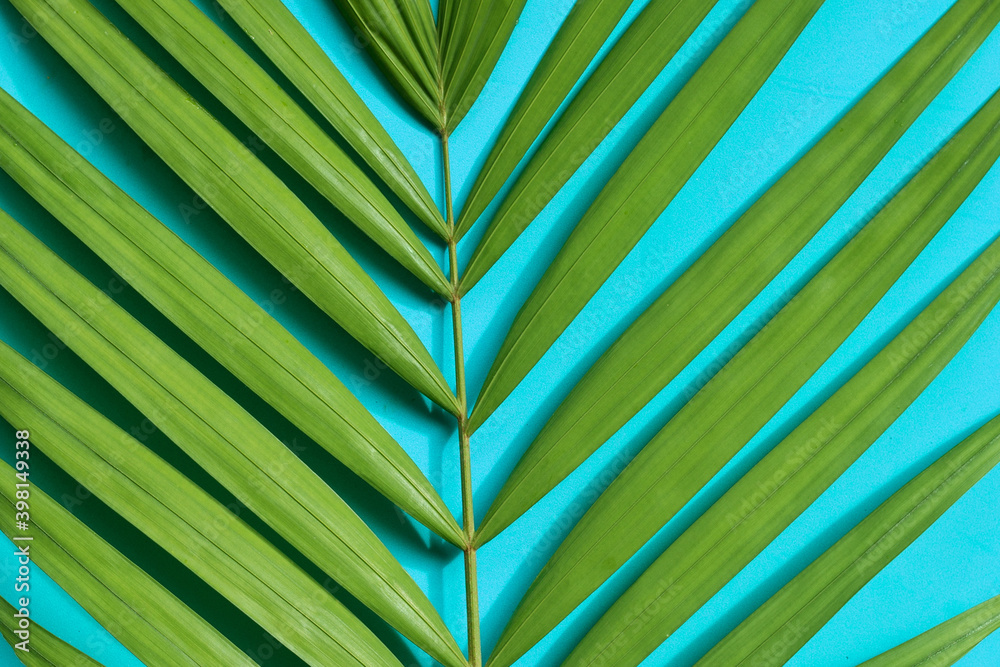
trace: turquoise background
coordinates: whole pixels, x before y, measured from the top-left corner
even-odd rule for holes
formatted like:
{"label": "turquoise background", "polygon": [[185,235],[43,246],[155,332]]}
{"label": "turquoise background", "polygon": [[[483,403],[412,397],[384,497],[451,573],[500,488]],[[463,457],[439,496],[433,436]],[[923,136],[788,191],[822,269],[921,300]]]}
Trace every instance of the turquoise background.
{"label": "turquoise background", "polygon": [[[476,514],[481,517],[531,437],[598,354],[952,4],[947,0],[828,0],[748,108],[645,237],[509,400],[473,437]],[[24,21],[7,0],[0,0],[0,84],[228,275],[308,345],[364,402],[421,466],[457,514],[460,506],[454,423],[386,370],[288,285],[211,211],[204,211],[185,224],[180,208],[194,197]],[[819,235],[703,354],[590,460],[479,555],[485,649],[491,648],[522,594],[580,512],[577,501],[618,458],[631,456],[677,408],[686,388],[715,358],[754,333],[756,319],[789,289],[798,289],[845,241],[884,196],[895,189],[1000,86],[1000,30],[994,34]],[[949,446],[1000,411],[1000,312],[995,311],[952,363],[883,437],[793,525],[644,664],[689,664],[869,511]],[[1000,592],[1000,471],[992,472],[856,596],[792,661],[792,665],[854,665]],[[671,540],[804,416],[863,364],[1000,231],[1000,168],[994,168],[952,220],[837,353],[726,469],[618,573],[518,664],[552,666]],[[471,389],[476,393],[510,322],[574,224],[635,143],[750,2],[722,0],[689,43],[510,251],[462,302]],[[374,529],[428,593],[461,644],[466,633],[460,555],[403,517],[192,345],[6,177],[0,173],[0,204],[235,397],[311,463]],[[451,139],[454,176],[460,205],[515,99],[570,6],[570,0],[529,0],[506,51],[478,101]],[[96,498],[38,457],[33,480],[108,534],[122,551],[147,566],[200,611],[225,625],[242,647],[272,665],[298,664],[288,653],[105,508]],[[397,99],[327,0],[286,0],[382,120],[440,202],[441,163],[437,141]],[[0,293],[0,337],[27,355],[42,354],[49,372],[127,429],[138,427],[147,444],[225,501],[231,499],[193,465],[69,350],[59,350],[42,326],[6,293]],[[285,178],[370,272],[415,328],[443,369],[452,368],[449,314],[272,155],[261,157]],[[140,664],[36,568],[32,611],[36,620],[110,667]],[[95,3],[241,138],[249,134],[109,0]],[[345,598],[391,642],[404,664],[428,664],[419,653]],[[986,641],[962,661],[963,666],[1000,664],[1000,634]],[[209,1],[198,4],[258,57],[254,48]],[[0,571],[5,598],[12,599],[13,557],[4,557]],[[12,459],[13,431],[2,423],[3,453]],[[483,228],[480,223],[460,248],[466,259]],[[637,0],[612,41],[646,3]],[[0,664],[17,664],[12,652],[2,647]]]}

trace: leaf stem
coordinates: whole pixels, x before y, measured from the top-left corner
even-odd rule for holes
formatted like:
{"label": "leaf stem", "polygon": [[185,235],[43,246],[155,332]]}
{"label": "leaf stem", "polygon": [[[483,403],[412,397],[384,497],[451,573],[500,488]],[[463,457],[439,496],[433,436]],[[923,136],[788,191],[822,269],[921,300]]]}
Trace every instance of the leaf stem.
{"label": "leaf stem", "polygon": [[446,221],[449,233],[448,247],[452,293],[451,297],[456,381],[456,393],[459,403],[458,427],[462,496],[463,528],[467,539],[464,550],[468,635],[469,667],[480,667],[482,663],[476,556],[476,549],[474,545],[475,531],[472,484],[470,443],[468,427],[468,408],[465,373],[465,361],[463,343],[461,307],[457,261],[457,242],[455,236],[455,221],[452,198],[448,133],[442,130],[441,139],[443,158],[443,172],[446,206]]}

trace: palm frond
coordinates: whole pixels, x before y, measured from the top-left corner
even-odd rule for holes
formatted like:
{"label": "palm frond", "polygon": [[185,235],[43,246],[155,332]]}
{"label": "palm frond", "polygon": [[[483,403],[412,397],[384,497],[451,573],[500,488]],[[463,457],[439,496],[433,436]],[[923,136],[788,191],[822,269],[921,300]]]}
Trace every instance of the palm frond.
{"label": "palm frond", "polygon": [[[878,316],[890,297],[968,216],[959,210],[1000,157],[1000,91],[984,80],[956,114],[949,97],[970,87],[968,72],[991,70],[977,55],[1000,21],[998,0],[955,0],[938,9],[874,7],[867,15],[923,22],[864,27],[865,39],[893,36],[882,67],[849,84],[853,101],[796,150],[765,188],[724,205],[738,211],[696,255],[675,261],[678,277],[666,288],[624,271],[662,238],[661,215],[684,200],[779,91],[826,99],[829,82],[808,72],[785,80],[808,45],[842,13],[822,1],[577,0],[559,8],[515,0],[217,0],[106,0],[10,0],[27,20],[12,44],[17,63],[54,66],[51,86],[84,94],[40,112],[52,129],[0,90],[0,167],[66,229],[50,228],[47,216],[23,226],[0,210],[0,286],[35,318],[15,347],[0,341],[0,417],[32,431],[31,535],[37,563],[138,659],[149,665],[245,665],[265,656],[242,654],[248,629],[278,640],[296,664],[483,667],[532,664],[638,665],[697,619],[905,413],[992,313],[1000,299],[1000,240],[991,226],[971,243],[977,256],[948,276],[759,449],[750,445],[783,409],[789,412]],[[758,609],[740,608],[715,637],[737,626],[722,643],[700,647],[701,665],[784,664],[870,579],[1000,460],[1000,417],[963,440],[915,478]],[[310,347],[331,322],[302,301],[273,318],[243,266],[236,269],[246,295],[211,263],[218,250],[227,261],[259,254],[321,310],[430,402],[395,380],[379,387],[340,351]],[[191,479],[58,382],[77,363],[48,365],[46,349],[66,346],[177,446]],[[998,597],[870,661],[874,665],[953,663],[997,626]],[[373,489],[431,530],[368,512],[348,478],[321,477],[262,424],[274,418],[305,433]],[[56,501],[52,463],[158,547],[149,558],[99,528],[106,541]],[[248,245],[217,249],[205,228],[186,233],[168,203],[176,188],[213,209]],[[829,247],[831,228],[916,141],[925,156]],[[98,101],[93,91],[136,133],[89,141],[70,148],[78,129],[64,119]],[[153,62],[164,54],[226,122],[246,127],[284,163],[272,169]],[[367,238],[357,261],[296,193],[320,194]],[[37,627],[29,664],[97,664]],[[591,339],[565,357],[571,365],[551,395],[526,396],[542,368],[582,333]],[[524,453],[507,480],[473,463],[496,443]],[[788,276],[795,282],[714,360],[707,356]],[[575,481],[616,448],[621,452],[559,518],[538,517],[580,490]],[[234,624],[198,614],[189,585],[240,611]],[[137,292],[115,301],[70,266],[94,275],[112,270]],[[151,317],[191,343],[197,368],[135,317]],[[646,291],[608,309],[617,319],[598,324],[589,316],[634,277]],[[492,120],[499,137],[492,147],[458,126],[466,116]],[[562,22],[549,44],[538,44],[533,22],[545,13]],[[464,565],[464,614],[451,606],[451,568]],[[243,383],[244,408],[198,369]],[[647,106],[674,67],[681,70],[672,99]],[[776,119],[755,129],[772,149],[787,129]],[[126,178],[119,173],[138,164],[181,179]],[[381,107],[382,76],[410,108]],[[679,395],[667,386],[704,362],[709,366]],[[507,251],[537,217],[518,249],[545,244],[536,257],[514,257]],[[231,496],[254,515],[242,521],[211,494]],[[41,323],[53,340],[39,354],[29,333]],[[478,494],[501,490],[477,527]],[[179,560],[178,578],[160,575],[157,557]],[[321,572],[345,589],[343,603],[315,579]],[[121,18],[149,50],[132,44],[113,24]],[[445,243],[424,245],[417,218]],[[829,249],[804,272],[800,266],[820,244]],[[952,130],[919,136],[940,116]],[[0,490],[5,508],[18,502],[11,483]],[[462,237],[478,222],[486,227],[479,241]],[[526,561],[510,549],[537,543]],[[673,416],[649,416],[666,401]],[[461,210],[451,194],[470,189]],[[505,444],[485,436],[514,430]],[[451,332],[437,326],[443,306]]]}
{"label": "palm frond", "polygon": [[[653,438],[589,509],[536,578],[501,637],[490,664],[499,667],[509,665],[586,598],[694,496],[750,438],[733,431],[744,428],[739,419],[706,418],[702,410],[714,407],[706,401],[692,401]],[[874,441],[924,389],[972,335],[1000,299],[1000,239],[988,249],[860,371],[795,429],[780,452],[761,469],[770,473],[803,447],[818,447],[829,441],[864,447]],[[640,597],[658,593],[649,581],[665,581],[658,571],[633,587],[633,594]],[[805,497],[821,486],[798,481],[787,490]],[[636,664],[652,647],[642,645],[621,664]],[[580,649],[585,660],[598,655],[603,646]],[[824,465],[820,474],[836,469],[830,459],[823,457]],[[670,568],[675,560],[671,556],[660,561],[660,567]],[[598,635],[608,641],[618,633],[613,629]],[[626,617],[637,605],[621,602]],[[841,451],[844,464],[861,454],[860,450],[851,456]],[[760,483],[756,475],[744,484]],[[716,520],[712,528],[723,528]]]}
{"label": "palm frond", "polygon": [[996,596],[942,623],[901,645],[863,663],[861,667],[893,667],[906,664],[910,667],[927,667],[934,665],[945,667],[955,664],[1000,626],[1000,596]]}
{"label": "palm frond", "polygon": [[341,326],[421,392],[450,411],[458,411],[456,400],[437,366],[413,330],[364,271],[309,210],[253,153],[215,120],[128,40],[86,0],[13,0],[15,4],[47,40],[120,115],[159,156],[260,253]]}
{"label": "palm frond", "polygon": [[158,309],[256,393],[393,502],[457,546],[465,540],[456,522],[423,473],[371,414],[325,366],[276,321],[177,236],[134,201],[4,91],[0,90],[0,166]]}
{"label": "palm frond", "polygon": [[472,413],[470,428],[474,430],[496,409],[541,357],[662,212],[746,106],[820,6],[822,0],[763,0],[756,2],[663,113],[596,198],[517,315],[486,378]]}
{"label": "palm frond", "polygon": [[315,473],[239,405],[8,216],[0,216],[0,284],[165,433],[192,458],[286,540],[387,621],[442,662],[458,666],[461,654],[436,611],[410,576],[351,508]]}
{"label": "palm frond", "polygon": [[733,665],[754,664],[762,656],[774,663],[784,663],[810,638],[868,581],[916,539],[974,484],[1000,462],[1000,419],[994,419],[958,445],[897,492],[785,586],[719,643],[697,664],[703,667],[720,664]]}

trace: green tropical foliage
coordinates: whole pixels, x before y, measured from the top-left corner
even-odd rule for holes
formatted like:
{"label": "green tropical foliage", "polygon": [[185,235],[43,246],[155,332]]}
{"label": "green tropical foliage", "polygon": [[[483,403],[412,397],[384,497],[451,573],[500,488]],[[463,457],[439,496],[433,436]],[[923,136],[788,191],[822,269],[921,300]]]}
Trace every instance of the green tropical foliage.
{"label": "green tropical foliage", "polygon": [[[841,209],[1000,24],[1000,1],[958,0],[708,246],[589,361],[533,438],[481,518],[474,512],[472,468],[482,431],[704,164],[824,4],[823,0],[755,0],[735,21],[596,193],[508,326],[478,392],[468,378],[461,306],[689,41],[718,3],[692,0],[652,0],[623,23],[633,4],[622,0],[575,0],[475,173],[463,205],[455,200],[449,142],[485,87],[511,39],[527,0],[334,0],[390,92],[437,138],[442,182],[429,187],[349,79],[283,0],[218,0],[215,18],[191,0],[9,0],[26,21],[189,190],[352,341],[378,359],[456,438],[461,510],[457,518],[429,474],[389,432],[350,383],[215,265],[7,92],[0,88],[0,168],[198,350],[198,365],[9,213],[0,210],[0,286],[127,403],[146,417],[176,450],[159,453],[93,401],[0,341],[0,418],[30,433],[30,447],[101,500],[119,523],[85,520],[37,487],[31,493],[33,556],[38,565],[138,660],[147,665],[256,665],[226,613],[261,629],[307,665],[403,665],[410,647],[446,667],[505,667],[517,663],[674,520],[836,353],[920,256],[1000,158],[1000,91],[970,116],[751,337],[642,442],[634,458],[589,501],[493,638],[482,638],[478,554],[582,466],[702,354]],[[978,253],[865,362],[845,375],[642,569],[557,662],[566,665],[638,665],[696,614],[841,477],[919,397],[962,349],[1000,302],[1000,239],[983,238]],[[1000,461],[1000,417],[987,421],[916,474],[696,660],[701,665],[785,664],[850,599]],[[340,488],[276,435],[273,422],[285,419],[375,493],[429,531],[424,549],[463,559],[465,637],[456,637],[415,576]],[[455,369],[440,368],[428,344],[316,210],[336,210],[418,296],[423,313],[448,313]],[[995,597],[864,664],[888,665],[954,664],[1000,624],[1000,604]],[[110,526],[127,525],[179,566],[212,605],[181,596],[176,577],[115,545]],[[96,665],[96,661],[35,624],[25,665]],[[13,515],[21,465],[2,465],[4,507]],[[1,630],[16,645],[15,609],[6,607]],[[149,41],[129,40],[119,24],[130,19]],[[269,151],[252,149],[234,127],[250,131]]]}

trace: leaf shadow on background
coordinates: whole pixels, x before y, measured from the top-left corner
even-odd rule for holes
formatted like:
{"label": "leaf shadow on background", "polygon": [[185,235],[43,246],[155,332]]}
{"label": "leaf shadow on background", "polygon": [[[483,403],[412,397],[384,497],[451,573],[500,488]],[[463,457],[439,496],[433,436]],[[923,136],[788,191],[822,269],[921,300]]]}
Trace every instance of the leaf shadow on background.
{"label": "leaf shadow on background", "polygon": [[[103,261],[28,196],[4,173],[0,173],[4,207],[18,217],[34,235],[50,247],[241,405],[288,446],[340,495],[383,540],[387,538],[415,548],[426,557],[442,563],[455,559],[460,553],[445,547],[441,540],[426,537],[399,509],[287,421],[186,336],[121,279]],[[28,358],[42,361],[46,371],[126,431],[141,434],[143,443],[231,510],[236,508],[240,517],[318,581],[336,586],[336,596],[378,636],[396,655],[416,660],[412,647],[384,621],[360,603],[250,511],[161,432],[111,386],[50,332],[8,293],[0,289],[0,311],[10,314],[19,327],[8,342]],[[258,648],[262,629],[148,538],[87,492],[46,458],[39,486],[55,498],[77,498],[82,492],[87,510],[80,518],[177,595],[251,653]],[[398,381],[402,401],[412,390],[391,373],[378,383],[380,391]],[[368,352],[345,334],[339,349],[355,345],[354,359]],[[440,600],[445,595],[443,578],[435,578],[430,594]],[[299,307],[316,307],[298,294]],[[201,599],[216,600],[203,609],[199,605]],[[218,622],[232,617],[242,619],[241,623]],[[296,295],[291,295],[285,305],[291,307]]]}
{"label": "leaf shadow on background", "polygon": [[[211,495],[284,553],[339,600],[366,625],[399,657],[416,660],[413,647],[385,622],[357,600],[256,516],[198,465],[69,349],[65,347],[52,357],[46,371],[126,431],[138,434],[142,443]],[[31,467],[34,483],[65,506],[116,548],[149,573],[251,655],[258,651],[265,633],[259,626],[160,547],[90,493],[85,486],[65,473],[37,450]],[[53,345],[44,327],[6,292],[0,292],[0,300],[5,312],[13,312],[22,326],[17,340],[9,341],[30,356],[33,342],[41,340]],[[342,466],[334,461],[343,473],[335,489],[348,501],[357,501],[359,495],[366,496],[359,506],[376,507],[389,504]],[[419,539],[409,523],[407,532],[391,507],[379,509],[379,520],[365,512],[366,522],[375,530],[382,528],[400,533],[404,539]],[[288,651],[282,664],[305,664]],[[326,480],[331,478],[321,470],[317,470]]]}
{"label": "leaf shadow on background", "polygon": [[[746,443],[739,453],[639,550],[558,626],[559,640],[547,650],[541,664],[561,664],[572,647],[671,544],[768,453],[864,367],[973,262],[979,253],[972,254],[895,317],[893,322],[874,335],[862,324],[793,398]],[[624,429],[613,437],[616,454],[598,470],[588,469],[585,474],[591,480],[574,498],[560,516],[552,520],[548,531],[540,537],[499,597],[513,605],[523,598],[531,583],[594,501],[657,431],[744,345],[770,318],[742,329],[727,351],[728,357],[719,359],[708,349],[662,391],[673,397],[636,432],[623,437]],[[895,475],[892,481],[831,525],[801,553],[796,553],[792,563],[756,586],[752,592],[684,650],[680,664],[692,663],[714,644],[715,633],[732,620],[734,627],[751,611],[808,564],[922,467],[918,461]],[[505,623],[499,611],[486,615],[486,645],[493,647],[498,638],[493,622]],[[828,259],[825,255],[814,263],[789,291],[797,292]],[[712,375],[699,374],[692,382],[687,373],[705,359],[711,360]],[[841,351],[860,335],[865,345],[846,360]],[[752,305],[720,334],[721,338],[743,318]],[[845,238],[825,254],[831,256],[849,239]],[[969,433],[965,433],[950,443],[960,442]],[[866,222],[873,214],[872,210],[861,218]],[[925,463],[934,459],[933,453],[922,459]],[[719,639],[731,629],[726,627]],[[542,506],[531,511],[545,511]]]}
{"label": "leaf shadow on background", "polygon": [[[512,438],[513,446],[507,450],[507,457],[488,472],[477,493],[492,502],[526,450],[567,396],[600,357],[640,315],[743,215],[746,210],[783,175],[836,120],[817,133],[814,140],[793,155],[705,237],[694,246],[639,300],[624,313],[616,324],[595,338],[595,344],[583,355],[572,361],[572,367],[536,404],[536,408],[529,422]],[[757,299],[715,339],[729,338],[735,329],[739,329],[735,337],[721,353],[703,352],[690,365],[696,367],[709,358],[710,364],[686,384],[668,404],[660,408],[630,440],[633,444],[624,446],[633,455],[705,384],[762,328],[768,323],[778,307],[771,308],[748,323],[742,321],[748,311],[754,311]],[[831,249],[812,264],[785,292],[789,298],[800,290],[808,281],[838,250],[839,246]],[[668,224],[670,206],[656,224]],[[570,327],[579,327],[586,314],[585,310]],[[518,293],[525,296],[532,289],[526,286]],[[539,274],[545,269],[535,269],[534,274]],[[767,295],[762,293],[759,298],[766,299]]]}
{"label": "leaf shadow on background", "polygon": [[[101,135],[100,149],[110,160],[121,159],[130,165],[142,163],[142,169],[129,169],[128,178],[140,182],[145,196],[140,202],[203,255],[209,251],[213,264],[258,302],[268,301],[277,290],[284,301],[280,304],[272,303],[275,318],[301,338],[303,330],[322,334],[307,337],[313,353],[320,357],[353,392],[356,388],[351,378],[365,378],[376,358],[304,296],[215,213],[134,133],[40,36],[23,45],[57,77],[81,82],[75,95],[65,95],[62,99],[83,117],[92,118],[95,129],[104,118],[113,121],[114,131]],[[385,260],[385,254],[266,147],[259,155],[272,170],[288,170],[280,173],[352,255],[380,268],[379,280],[387,280],[400,292],[408,291],[414,302],[425,305],[434,295],[428,290],[415,289],[404,268]],[[116,5],[108,0],[97,3],[144,51],[148,48],[157,61],[237,137],[251,139],[254,135],[194,79]],[[408,408],[403,418],[412,418],[435,430],[450,427],[451,422],[441,409],[431,407],[421,394],[387,368],[378,376],[378,391],[387,393]],[[82,144],[74,137],[66,137],[78,150]],[[0,11],[17,13],[13,7],[5,3]],[[108,164],[100,161],[94,165],[106,171]],[[443,324],[438,324],[440,338],[444,339]],[[18,186],[12,183],[11,189],[21,191]],[[88,151],[80,151],[89,159]]]}
{"label": "leaf shadow on background", "polygon": [[[92,4],[111,21],[138,47],[241,141],[307,205],[341,244],[363,265],[379,284],[389,282],[394,290],[394,299],[399,299],[398,293],[402,292],[406,303],[424,304],[437,298],[431,291],[416,283],[411,275],[364,234],[311,185],[259,138],[113,0],[95,0]],[[444,247],[436,237],[406,209],[357,154],[245,34],[237,34],[232,28],[234,21],[230,19],[222,23],[230,27],[228,33],[294,100],[307,114],[323,128],[334,142],[352,157],[383,194],[387,195],[422,241],[443,252]],[[49,58],[59,63],[69,72],[74,71],[49,47]],[[100,101],[100,97],[87,86],[87,96]]]}
{"label": "leaf shadow on background", "polygon": [[[676,653],[676,659],[680,664],[693,665],[747,617],[832,546],[898,490],[939,458],[977,430],[975,426],[970,426],[937,445],[914,462],[897,471],[876,490],[858,499],[836,519],[824,525],[817,535],[801,546],[784,560],[781,568],[763,577],[751,587],[743,592],[739,601],[731,608],[720,614],[712,624],[697,635],[691,642]],[[780,541],[780,536],[769,549]]]}

